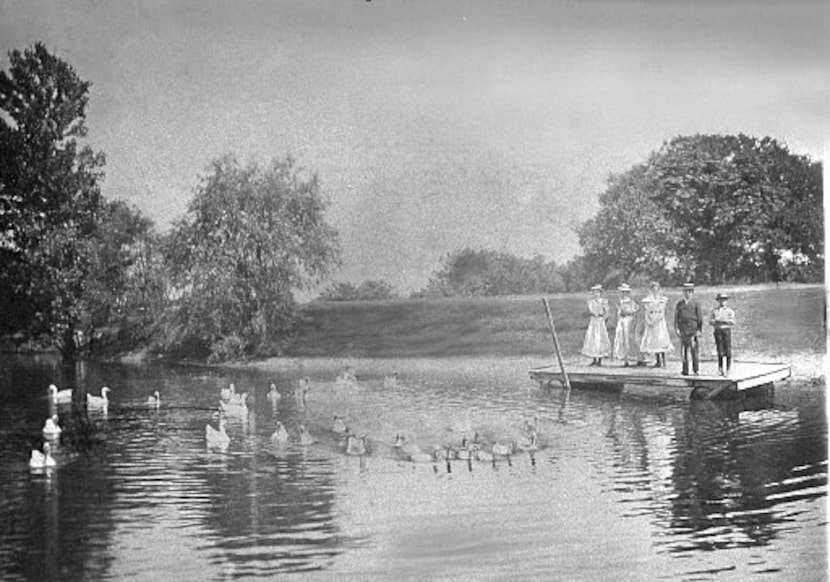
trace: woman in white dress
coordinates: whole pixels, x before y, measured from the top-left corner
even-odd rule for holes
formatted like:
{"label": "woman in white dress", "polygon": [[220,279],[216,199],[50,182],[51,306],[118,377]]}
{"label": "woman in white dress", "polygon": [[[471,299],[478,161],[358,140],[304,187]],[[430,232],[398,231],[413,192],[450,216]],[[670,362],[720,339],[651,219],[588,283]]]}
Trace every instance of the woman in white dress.
{"label": "woman in white dress", "polygon": [[668,299],[661,292],[661,286],[657,281],[651,283],[650,294],[642,300],[645,317],[645,328],[641,342],[640,351],[647,354],[655,354],[656,360],[654,367],[665,367],[665,353],[673,350],[665,315],[666,308]]}
{"label": "woman in white dress", "polygon": [[638,361],[640,345],[635,336],[635,315],[640,308],[630,295],[631,287],[624,283],[617,288],[621,295],[617,309],[617,321],[614,338],[613,351],[614,358],[623,361],[625,367],[629,367],[629,360]]}
{"label": "woman in white dress", "polygon": [[592,358],[591,366],[601,366],[601,359],[610,355],[611,351],[611,345],[606,325],[609,308],[607,299],[602,296],[602,285],[596,285],[591,288],[592,295],[588,302],[588,308],[590,315],[589,325],[585,337],[582,349],[582,354]]}

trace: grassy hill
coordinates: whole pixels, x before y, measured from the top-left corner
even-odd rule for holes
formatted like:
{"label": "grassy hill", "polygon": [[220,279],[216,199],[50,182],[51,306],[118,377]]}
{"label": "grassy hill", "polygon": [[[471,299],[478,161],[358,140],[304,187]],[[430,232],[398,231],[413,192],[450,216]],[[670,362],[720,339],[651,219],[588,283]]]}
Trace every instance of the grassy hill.
{"label": "grassy hill", "polygon": [[[290,355],[300,357],[402,358],[546,356],[552,353],[552,344],[540,295],[488,298],[413,299],[380,302],[312,303],[304,307],[302,320]],[[737,353],[774,358],[794,353],[823,354],[826,348],[824,287],[819,285],[784,285],[780,287],[764,286],[698,288],[696,295],[706,314],[716,305],[713,297],[722,290],[732,295],[731,305],[736,311],[738,322],[733,341]],[[557,331],[566,356],[577,357],[588,320],[585,293],[549,296]],[[705,355],[715,351],[710,329],[706,327],[702,349]],[[679,289],[666,289],[671,315],[675,302],[683,295]],[[613,308],[616,302],[616,292],[609,292],[608,297]],[[615,321],[613,316],[609,321],[609,331],[613,332]],[[633,295],[638,300],[644,296],[644,290]]]}

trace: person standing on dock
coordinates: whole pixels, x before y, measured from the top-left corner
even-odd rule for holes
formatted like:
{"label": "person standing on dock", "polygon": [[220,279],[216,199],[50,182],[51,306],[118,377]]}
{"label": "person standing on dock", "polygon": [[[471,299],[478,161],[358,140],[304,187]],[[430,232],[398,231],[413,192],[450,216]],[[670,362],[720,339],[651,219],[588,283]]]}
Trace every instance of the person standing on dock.
{"label": "person standing on dock", "polygon": [[731,343],[732,328],[735,326],[736,320],[734,311],[725,304],[730,297],[723,293],[719,293],[716,297],[718,305],[711,314],[710,321],[714,328],[714,336],[717,352],[719,373],[721,376],[728,375],[731,367],[732,356]]}
{"label": "person standing on dock", "polygon": [[636,302],[630,297],[631,287],[624,283],[617,288],[621,295],[617,310],[617,320],[613,348],[613,357],[623,361],[625,367],[629,367],[629,360],[637,361],[639,357],[639,343],[635,335],[635,316],[639,308]]}
{"label": "person standing on dock", "polygon": [[594,285],[591,289],[592,294],[588,302],[588,308],[590,315],[589,325],[585,337],[581,353],[592,358],[591,366],[601,366],[602,358],[611,355],[611,345],[606,325],[606,320],[608,316],[609,307],[607,299],[602,296],[602,285]]}
{"label": "person standing on dock", "polygon": [[640,351],[649,354],[655,354],[656,360],[654,367],[665,367],[665,352],[673,350],[666,321],[665,314],[668,299],[662,294],[659,282],[655,281],[651,283],[650,294],[643,301],[645,320],[645,328],[640,347]]}
{"label": "person standing on dock", "polygon": [[693,297],[694,293],[694,285],[686,282],[683,286],[683,298],[676,305],[674,322],[675,330],[681,341],[682,375],[689,375],[689,357],[692,361],[692,370],[695,376],[699,374],[699,339],[701,335],[703,326],[703,317],[700,305]]}

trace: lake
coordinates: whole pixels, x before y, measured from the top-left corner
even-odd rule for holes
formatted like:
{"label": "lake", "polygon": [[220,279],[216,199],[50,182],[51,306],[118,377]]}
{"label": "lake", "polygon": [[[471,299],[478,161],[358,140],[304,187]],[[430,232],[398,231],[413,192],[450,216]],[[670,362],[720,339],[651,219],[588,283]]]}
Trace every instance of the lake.
{"label": "lake", "polygon": [[[336,580],[826,580],[827,425],[823,382],[793,381],[779,383],[772,398],[736,403],[688,402],[686,394],[651,396],[582,391],[542,390],[528,378],[528,368],[549,362],[519,358],[485,359],[351,360],[358,382],[348,385],[335,381],[343,362],[323,359],[288,360],[273,369],[184,367],[158,364],[82,364],[68,372],[49,356],[0,356],[0,580],[233,580],[237,579]],[[112,389],[107,410],[80,415],[68,405],[56,406],[63,432],[53,448],[57,469],[29,470],[30,449],[44,442],[40,431],[50,411],[46,388],[52,382],[63,388],[79,383],[96,394],[104,384]],[[539,448],[485,461],[460,459],[414,462],[392,444],[398,433],[427,453],[437,445],[458,447],[465,436],[484,445],[521,439],[535,422]],[[253,396],[248,411],[227,416],[228,449],[206,446],[206,424],[217,428],[219,391],[230,383]],[[331,422],[339,414],[354,433],[367,436],[367,455],[348,456]],[[316,441],[312,445],[276,444],[270,439],[278,420],[294,435],[303,424]],[[310,378],[305,405],[294,396],[302,377]],[[279,389],[281,400],[275,407],[266,396],[271,380]],[[147,398],[157,389],[161,407],[148,407]],[[399,373],[395,383],[384,380],[395,370]]]}

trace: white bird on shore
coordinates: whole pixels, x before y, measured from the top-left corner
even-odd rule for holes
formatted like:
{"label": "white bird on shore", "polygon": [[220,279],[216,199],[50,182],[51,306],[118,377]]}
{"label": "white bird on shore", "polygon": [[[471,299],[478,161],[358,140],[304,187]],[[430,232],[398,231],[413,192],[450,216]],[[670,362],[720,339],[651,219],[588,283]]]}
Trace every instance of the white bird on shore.
{"label": "white bird on shore", "polygon": [[109,401],[107,394],[112,390],[105,386],[101,388],[101,396],[96,396],[92,394],[87,393],[87,404],[88,408],[103,409],[107,409]]}
{"label": "white bird on shore", "polygon": [[62,404],[71,403],[72,397],[72,389],[59,390],[55,384],[50,384],[47,389],[48,393],[52,400],[56,404]]}
{"label": "white bird on shore", "polygon": [[39,469],[55,467],[57,464],[55,460],[51,455],[51,445],[47,442],[43,444],[43,452],[35,449],[32,450],[29,465],[31,469]]}
{"label": "white bird on shore", "polygon": [[398,372],[396,371],[391,374],[385,377],[383,383],[383,387],[387,389],[392,389],[397,387]]}
{"label": "white bird on shore", "polygon": [[44,426],[42,430],[44,437],[49,438],[56,438],[62,433],[62,429],[58,423],[58,415],[54,415],[51,417],[46,419]]}
{"label": "white bird on shore", "polygon": [[279,402],[281,398],[281,395],[277,389],[276,385],[273,383],[271,383],[268,395],[268,399],[271,403],[273,407],[276,407]]}
{"label": "white bird on shore", "polygon": [[159,391],[155,391],[154,394],[148,397],[147,403],[148,407],[156,408],[160,408],[160,396]]}

